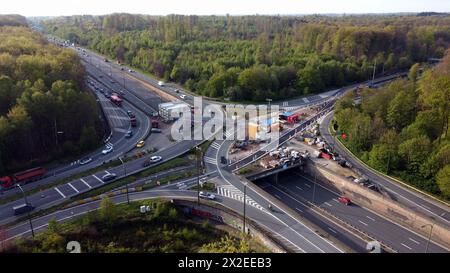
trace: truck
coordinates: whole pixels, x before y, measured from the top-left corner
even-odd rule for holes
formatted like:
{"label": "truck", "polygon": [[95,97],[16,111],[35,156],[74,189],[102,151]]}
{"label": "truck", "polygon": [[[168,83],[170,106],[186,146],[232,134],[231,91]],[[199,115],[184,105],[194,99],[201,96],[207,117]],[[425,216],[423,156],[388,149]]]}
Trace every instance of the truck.
{"label": "truck", "polygon": [[130,117],[130,123],[132,127],[136,127],[137,125],[137,121],[136,117]]}
{"label": "truck", "polygon": [[115,93],[112,93],[110,97],[110,101],[120,107],[122,104],[123,99],[121,98],[119,94]]}
{"label": "truck", "polygon": [[5,190],[10,188],[14,185],[18,183],[27,183],[41,179],[44,175],[45,175],[46,171],[45,169],[41,167],[37,167],[37,168],[30,169],[25,171],[14,174],[9,176],[5,176],[0,178],[0,188],[1,190]]}

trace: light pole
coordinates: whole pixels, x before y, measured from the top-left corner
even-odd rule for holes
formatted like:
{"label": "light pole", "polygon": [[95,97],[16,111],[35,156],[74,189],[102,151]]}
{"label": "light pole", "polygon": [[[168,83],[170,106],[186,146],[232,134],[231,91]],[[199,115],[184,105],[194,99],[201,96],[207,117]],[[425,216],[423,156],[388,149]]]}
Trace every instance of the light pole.
{"label": "light pole", "polygon": [[[126,192],[127,200],[127,204],[130,204],[129,193],[128,182],[126,182]],[[123,169],[124,169],[124,175],[126,178],[126,167],[122,158],[123,157],[119,157],[120,162],[121,161]]]}
{"label": "light pole", "polygon": [[[30,214],[30,210],[28,208],[28,212],[27,212],[32,236],[33,237],[35,236],[33,227],[31,218]],[[22,192],[23,196],[26,206],[30,206],[30,204],[29,204],[25,193],[20,185],[21,184],[17,184],[17,186],[20,190]]]}
{"label": "light pole", "polygon": [[435,223],[434,222],[431,224],[426,224],[421,226],[421,228],[424,228],[428,226],[430,227],[429,237],[427,242],[426,247],[425,253],[427,253],[429,248],[429,246],[431,239],[433,228]]}
{"label": "light pole", "polygon": [[245,236],[246,233],[246,195],[247,183],[248,182],[244,183],[244,196],[243,213],[243,230]]}

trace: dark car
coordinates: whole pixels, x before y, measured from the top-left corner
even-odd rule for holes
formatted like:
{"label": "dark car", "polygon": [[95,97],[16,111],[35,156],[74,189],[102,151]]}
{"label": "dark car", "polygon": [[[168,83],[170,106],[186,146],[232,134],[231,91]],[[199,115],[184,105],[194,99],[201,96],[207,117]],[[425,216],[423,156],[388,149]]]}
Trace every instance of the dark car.
{"label": "dark car", "polygon": [[102,178],[103,181],[106,182],[111,181],[115,179],[116,179],[117,175],[113,173],[109,173],[105,175]]}
{"label": "dark car", "polygon": [[127,132],[125,136],[127,138],[131,138],[133,134],[134,133],[130,130],[128,131]]}

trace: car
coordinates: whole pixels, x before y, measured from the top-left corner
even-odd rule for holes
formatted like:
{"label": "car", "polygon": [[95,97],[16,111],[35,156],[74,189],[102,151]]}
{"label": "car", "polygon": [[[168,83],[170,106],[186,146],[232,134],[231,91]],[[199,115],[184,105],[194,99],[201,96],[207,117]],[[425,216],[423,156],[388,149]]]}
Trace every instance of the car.
{"label": "car", "polygon": [[127,113],[127,115],[131,118],[135,117],[134,113],[133,112],[128,110]]}
{"label": "car", "polygon": [[162,160],[162,157],[160,156],[153,156],[149,158],[144,161],[142,165],[143,167],[147,167],[152,164],[156,163]]}
{"label": "car", "polygon": [[134,133],[130,130],[128,131],[127,132],[125,135],[126,138],[131,138],[133,134]]}
{"label": "car", "polygon": [[215,200],[215,195],[211,193],[200,191],[199,194],[200,197],[205,199],[214,200]]}
{"label": "car", "polygon": [[107,146],[103,151],[102,149],[102,154],[106,155],[107,154],[113,151],[113,146]]}
{"label": "car", "polygon": [[113,180],[117,177],[117,175],[113,173],[109,173],[103,176],[102,177],[102,181],[107,182]]}
{"label": "car", "polygon": [[163,86],[166,84],[164,82],[160,81],[158,83],[159,86]]}
{"label": "car", "polygon": [[143,148],[141,147],[145,146],[145,142],[146,141],[142,140],[140,141],[136,144],[137,149],[138,148]]}
{"label": "car", "polygon": [[338,198],[338,200],[341,204],[342,203],[346,205],[350,205],[351,204],[351,200],[349,198],[342,196]]}
{"label": "car", "polygon": [[104,95],[106,98],[110,98],[112,96],[108,93],[106,91]]}
{"label": "car", "polygon": [[99,78],[103,78],[103,76],[101,75],[99,75]]}
{"label": "car", "polygon": [[177,93],[179,93],[179,89],[177,89],[173,90]]}
{"label": "car", "polygon": [[184,100],[185,98],[186,100],[186,95],[182,94],[181,93],[180,98]]}
{"label": "car", "polygon": [[133,70],[129,69],[128,68],[128,72],[133,73],[131,72],[135,72]]}
{"label": "car", "polygon": [[151,132],[154,133],[161,133],[162,132],[161,129],[157,128],[151,128]]}
{"label": "car", "polygon": [[82,165],[88,164],[88,163],[92,162],[93,159],[90,157],[86,158],[83,158],[85,159],[80,160],[79,164]]}
{"label": "car", "polygon": [[151,163],[156,163],[162,160],[162,157],[160,156],[151,156],[149,159]]}
{"label": "car", "polygon": [[121,67],[121,71],[124,71],[124,69],[125,68]]}

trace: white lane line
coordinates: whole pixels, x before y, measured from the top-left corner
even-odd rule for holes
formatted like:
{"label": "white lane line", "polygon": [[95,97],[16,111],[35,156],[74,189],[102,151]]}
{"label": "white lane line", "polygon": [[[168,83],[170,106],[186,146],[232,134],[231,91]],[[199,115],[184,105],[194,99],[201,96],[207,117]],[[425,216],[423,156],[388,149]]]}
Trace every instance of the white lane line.
{"label": "white lane line", "polygon": [[274,194],[274,196],[281,200],[281,197],[276,194]]}
{"label": "white lane line", "polygon": [[337,203],[340,203],[337,199],[333,198],[335,199],[331,199]]}
{"label": "white lane line", "polygon": [[300,208],[296,207],[295,209],[300,212],[303,213],[303,212]]}
{"label": "white lane line", "polygon": [[69,182],[68,185],[74,190],[78,193],[80,192]]}
{"label": "white lane line", "polygon": [[105,173],[110,174],[110,172],[109,172],[106,170],[105,169]]}
{"label": "white lane line", "polygon": [[303,188],[296,186],[295,185],[296,188],[303,191]]}
{"label": "white lane line", "polygon": [[66,197],[57,187],[53,188],[64,198],[66,198]]}
{"label": "white lane line", "polygon": [[326,202],[324,202],[326,205],[331,207],[332,205],[330,203]]}
{"label": "white lane line", "polygon": [[337,234],[337,233],[338,232],[333,229],[329,227],[328,228],[329,230],[334,233]]}
{"label": "white lane line", "polygon": [[308,187],[308,188],[312,188],[311,187],[310,185],[305,183],[304,185]]}
{"label": "white lane line", "polygon": [[358,220],[360,223],[366,226],[368,226],[368,224],[360,220]]}
{"label": "white lane line", "polygon": [[85,180],[81,178],[80,181],[82,181],[88,188],[92,188],[93,187],[89,185]]}
{"label": "white lane line", "polygon": [[409,238],[409,240],[419,245],[421,243],[411,238]]}
{"label": "white lane line", "polygon": [[93,177],[97,179],[97,180],[103,184],[105,183],[99,178],[95,175],[92,175]]}
{"label": "white lane line", "polygon": [[375,219],[369,216],[366,216],[367,218],[373,221],[375,221]]}
{"label": "white lane line", "polygon": [[401,244],[401,245],[410,250],[412,250],[412,248],[402,243]]}

